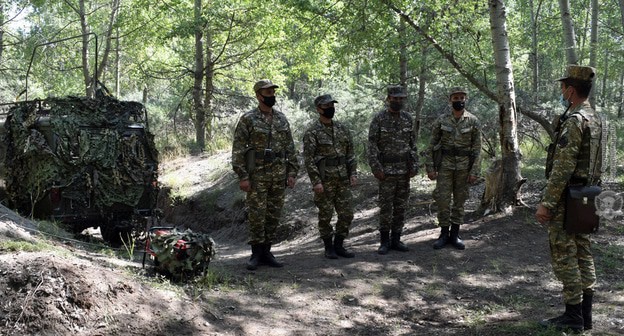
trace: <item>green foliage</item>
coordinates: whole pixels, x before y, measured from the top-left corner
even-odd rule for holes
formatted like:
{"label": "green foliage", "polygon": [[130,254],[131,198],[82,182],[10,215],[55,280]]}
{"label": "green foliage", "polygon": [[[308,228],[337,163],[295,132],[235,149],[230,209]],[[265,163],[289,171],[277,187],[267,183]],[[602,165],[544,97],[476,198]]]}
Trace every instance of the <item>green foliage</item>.
{"label": "green foliage", "polygon": [[175,229],[165,229],[155,228],[149,232],[150,245],[150,249],[157,261],[158,268],[177,278],[194,275],[204,271],[208,266],[216,251],[214,242],[211,237],[206,234],[193,232],[189,229],[182,231]]}
{"label": "green foliage", "polygon": [[0,242],[0,251],[9,252],[36,252],[53,249],[53,247],[42,241],[32,242],[24,241],[13,240],[9,241]]}

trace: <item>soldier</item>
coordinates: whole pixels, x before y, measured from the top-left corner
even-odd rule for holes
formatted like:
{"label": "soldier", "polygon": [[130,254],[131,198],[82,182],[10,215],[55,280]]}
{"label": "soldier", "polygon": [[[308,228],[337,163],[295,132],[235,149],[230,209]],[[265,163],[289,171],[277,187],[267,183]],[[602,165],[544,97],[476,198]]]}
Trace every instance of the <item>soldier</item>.
{"label": "soldier", "polygon": [[[353,216],[352,194],[350,188],[356,185],[357,166],[351,134],[345,126],[333,120],[335,110],[334,103],[337,103],[330,94],[318,96],[313,102],[319,115],[319,120],[315,122],[306,131],[303,139],[305,163],[314,193],[314,201],[319,210],[318,219],[318,229],[325,248],[325,257],[331,259],[337,259],[338,257],[353,258],[354,254],[344,248],[343,241],[348,235]],[[338,216],[335,233],[330,223],[335,208]]]}
{"label": "soldier", "polygon": [[536,217],[539,222],[547,225],[549,238],[553,270],[556,276],[563,284],[563,297],[565,305],[565,311],[561,316],[543,321],[542,325],[562,330],[569,329],[576,331],[592,329],[592,302],[596,277],[590,243],[589,234],[568,234],[564,228],[565,200],[566,187],[570,185],[599,185],[602,162],[601,148],[602,124],[600,117],[587,101],[595,74],[595,69],[588,66],[568,65],[566,76],[559,79],[561,90],[561,101],[566,109],[563,115],[559,118],[554,150],[547,160],[547,182],[542,199],[537,208]]}
{"label": "soldier", "polygon": [[279,87],[268,80],[259,80],[253,87],[259,106],[241,116],[234,133],[232,152],[232,166],[239,178],[239,188],[247,193],[247,200],[250,237],[249,242],[253,254],[247,263],[247,269],[254,270],[261,264],[266,264],[272,267],[283,267],[282,263],[278,262],[270,251],[275,235],[284,202],[284,194],[286,185],[292,189],[295,184],[295,180],[299,167],[296,156],[293,139],[289,123],[284,114],[272,107],[276,103],[275,94],[275,89]]}
{"label": "soldier", "polygon": [[410,249],[400,240],[404,225],[406,203],[409,197],[410,183],[410,178],[417,174],[418,164],[415,130],[413,126],[413,117],[403,109],[407,95],[403,86],[388,86],[386,101],[388,106],[374,116],[369,128],[368,141],[368,162],[375,177],[379,182],[378,200],[380,208],[380,218],[379,222],[380,240],[379,254],[387,254],[390,249],[405,252]]}
{"label": "soldier", "polygon": [[433,249],[441,249],[449,243],[459,250],[464,250],[465,246],[459,235],[459,229],[464,220],[464,204],[468,197],[469,184],[476,182],[480,169],[480,159],[481,142],[480,131],[481,127],[478,118],[466,110],[467,92],[463,88],[453,87],[449,94],[449,102],[451,106],[451,113],[446,113],[440,116],[433,124],[431,138],[427,151],[427,161],[426,166],[428,178],[436,181],[436,187],[433,194],[438,210],[438,224],[441,228],[441,234],[433,245]]}

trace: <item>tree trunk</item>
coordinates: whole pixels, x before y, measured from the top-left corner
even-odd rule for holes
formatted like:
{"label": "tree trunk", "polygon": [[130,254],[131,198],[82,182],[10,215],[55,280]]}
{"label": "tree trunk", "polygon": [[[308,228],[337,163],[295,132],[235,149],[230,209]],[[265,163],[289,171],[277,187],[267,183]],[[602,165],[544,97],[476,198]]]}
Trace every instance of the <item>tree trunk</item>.
{"label": "tree trunk", "polygon": [[86,97],[94,97],[94,89],[93,80],[90,73],[89,54],[89,50],[88,46],[89,40],[89,31],[85,9],[85,0],[79,0],[79,7],[77,11],[79,16],[82,35],[82,69],[85,87]]}
{"label": "tree trunk", "polygon": [[523,180],[520,173],[520,154],[517,137],[517,122],[513,71],[506,25],[506,9],[502,0],[489,0],[492,41],[493,45],[498,93],[500,130],[499,130],[501,150],[502,169],[497,186],[497,192],[494,200],[490,200],[490,208],[496,211],[518,204],[518,191]]}
{"label": "tree trunk", "polygon": [[205,56],[206,64],[204,74],[205,72],[205,87],[204,100],[206,116],[205,127],[205,133],[209,142],[212,139],[213,133],[213,120],[214,120],[212,104],[212,98],[214,87],[214,64],[212,61],[212,35],[210,31],[206,28],[205,35]]}
{"label": "tree trunk", "polygon": [[529,1],[531,20],[531,47],[530,62],[532,69],[532,98],[534,104],[538,103],[539,99],[539,73],[538,52],[539,54],[538,45],[538,24],[539,22],[538,17],[540,12],[542,1],[538,1],[537,9],[534,9],[534,4],[533,0]]}
{"label": "tree trunk", "polygon": [[115,53],[115,93],[116,97],[120,97],[120,78],[121,68],[120,70],[121,64],[121,45],[120,40],[119,29],[117,26],[116,31],[116,37],[115,42],[116,40]]}
{"label": "tree trunk", "polygon": [[[100,64],[98,65],[97,74],[96,78],[102,78],[104,71],[108,65],[108,61],[111,49],[112,40],[113,32],[113,28],[116,22],[121,0],[113,0],[111,7],[111,11],[109,17],[107,28],[105,32],[104,39],[104,49],[102,52],[102,56]],[[97,82],[93,84],[97,86]],[[98,55],[95,56],[98,57]]]}
{"label": "tree trunk", "polygon": [[574,25],[571,17],[570,10],[569,0],[559,0],[563,31],[564,35],[564,48],[566,55],[566,60],[568,64],[578,64],[578,58],[576,50],[576,43],[575,38]]}
{"label": "tree trunk", "polygon": [[[590,55],[589,66],[596,68],[597,66],[598,40],[598,0],[591,0],[591,25],[590,48]],[[596,96],[596,89],[591,90],[589,99],[591,106],[595,109],[596,103],[595,105]]]}
{"label": "tree trunk", "polygon": [[619,4],[621,17],[621,21],[623,30],[624,30],[624,0],[619,0]]}
{"label": "tree trunk", "polygon": [[418,96],[417,101],[414,112],[414,118],[415,124],[414,124],[417,140],[420,135],[420,123],[421,115],[424,105],[426,92],[427,74],[427,56],[428,50],[427,45],[424,40],[421,43],[421,65],[418,80],[419,87],[418,92]]}
{"label": "tree trunk", "polygon": [[0,64],[2,64],[2,59],[4,43],[3,36],[4,38],[4,23],[5,21],[4,16],[5,6],[4,1],[0,1],[0,51]]}
{"label": "tree trunk", "polygon": [[202,100],[202,86],[204,71],[204,61],[202,39],[203,28],[201,23],[202,21],[202,16],[201,12],[202,4],[202,0],[194,0],[194,7],[195,31],[195,60],[194,75],[193,98],[195,114],[195,120],[196,142],[199,152],[203,152],[205,145],[205,112]]}
{"label": "tree trunk", "polygon": [[404,17],[399,17],[400,22],[399,23],[398,35],[400,43],[399,48],[400,48],[399,57],[399,65],[400,69],[399,70],[400,84],[405,90],[407,93],[407,85],[408,69],[407,65],[408,61],[407,54],[407,48],[405,34],[406,27]]}

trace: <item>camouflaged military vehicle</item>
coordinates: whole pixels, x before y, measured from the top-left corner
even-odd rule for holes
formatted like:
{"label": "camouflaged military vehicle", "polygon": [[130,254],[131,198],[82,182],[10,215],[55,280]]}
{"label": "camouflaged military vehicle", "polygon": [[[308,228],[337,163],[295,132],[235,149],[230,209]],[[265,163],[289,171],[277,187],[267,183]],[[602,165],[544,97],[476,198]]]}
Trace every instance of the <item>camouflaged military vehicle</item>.
{"label": "camouflaged military vehicle", "polygon": [[96,98],[75,97],[51,98],[5,104],[4,141],[4,175],[6,192],[10,207],[18,210],[22,215],[66,223],[77,233],[88,227],[100,228],[104,240],[117,245],[135,228],[145,229],[145,221],[154,215],[158,191],[157,177],[158,167],[158,154],[154,144],[153,135],[148,131],[147,114],[143,105],[136,102],[120,101],[108,95],[99,94]]}

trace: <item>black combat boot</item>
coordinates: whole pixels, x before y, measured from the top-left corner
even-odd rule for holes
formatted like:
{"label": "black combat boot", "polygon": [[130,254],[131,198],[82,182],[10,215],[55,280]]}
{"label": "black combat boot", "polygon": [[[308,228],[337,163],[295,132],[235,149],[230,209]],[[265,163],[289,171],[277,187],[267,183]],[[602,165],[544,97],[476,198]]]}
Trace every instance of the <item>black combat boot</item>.
{"label": "black combat boot", "polygon": [[249,270],[256,270],[259,264],[261,256],[262,251],[261,246],[260,244],[252,244],[251,246],[252,254],[249,260],[248,260],[246,268]]}
{"label": "black combat boot", "polygon": [[283,264],[277,261],[273,254],[270,252],[271,248],[271,244],[266,243],[261,245],[263,248],[260,261],[271,267],[279,268],[284,266],[283,265]]}
{"label": "black combat boot", "polygon": [[589,294],[584,293],[583,296],[581,305],[582,309],[582,313],[584,330],[591,330],[593,326],[592,325],[592,309],[593,293],[587,293]]}
{"label": "black combat boot", "polygon": [[378,254],[383,255],[387,254],[390,248],[390,232],[388,231],[380,231],[380,246],[378,249]]}
{"label": "black combat boot", "polygon": [[453,224],[451,225],[449,241],[456,249],[463,250],[465,249],[465,246],[463,242],[459,236],[459,229],[460,225],[458,224]]}
{"label": "black combat boot", "polygon": [[326,258],[331,259],[338,259],[338,255],[336,254],[332,240],[332,237],[323,238],[323,239],[325,251],[324,254]]}
{"label": "black combat boot", "polygon": [[579,332],[583,331],[583,327],[584,323],[582,313],[582,308],[580,303],[575,305],[566,304],[566,310],[561,316],[546,320],[540,322],[541,325],[548,328],[553,328],[559,331],[563,331],[570,330],[574,332]]}
{"label": "black combat boot", "polygon": [[334,248],[336,255],[346,258],[352,258],[356,255],[355,254],[345,249],[343,245],[344,239],[343,237],[335,236],[334,239]]}
{"label": "black combat boot", "polygon": [[404,243],[400,241],[401,233],[397,232],[392,232],[391,235],[391,241],[390,248],[397,251],[405,252],[409,251],[409,249]]}
{"label": "black combat boot", "polygon": [[433,245],[434,250],[435,249],[441,249],[445,247],[445,245],[447,245],[449,241],[449,228],[448,226],[444,226],[442,227],[441,228],[441,233],[440,235]]}

